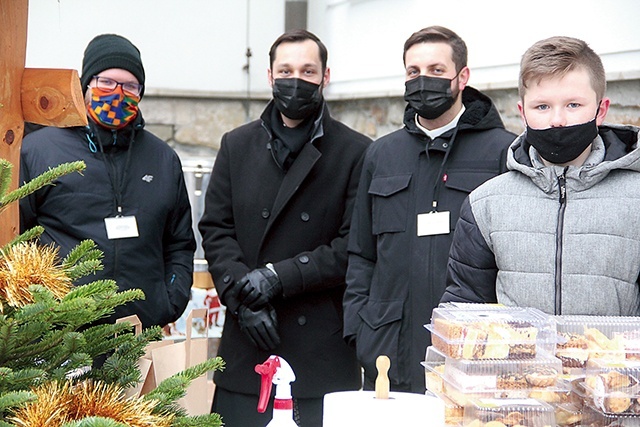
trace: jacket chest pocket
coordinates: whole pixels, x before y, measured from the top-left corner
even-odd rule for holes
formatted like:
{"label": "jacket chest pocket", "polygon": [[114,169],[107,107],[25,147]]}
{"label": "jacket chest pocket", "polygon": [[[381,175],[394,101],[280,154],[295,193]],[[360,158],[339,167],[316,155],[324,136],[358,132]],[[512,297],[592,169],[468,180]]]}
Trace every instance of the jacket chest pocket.
{"label": "jacket chest pocket", "polygon": [[385,233],[404,232],[407,226],[407,216],[409,213],[409,185],[411,178],[411,174],[379,177],[374,177],[370,184],[368,192],[372,200],[372,232],[376,235]]}

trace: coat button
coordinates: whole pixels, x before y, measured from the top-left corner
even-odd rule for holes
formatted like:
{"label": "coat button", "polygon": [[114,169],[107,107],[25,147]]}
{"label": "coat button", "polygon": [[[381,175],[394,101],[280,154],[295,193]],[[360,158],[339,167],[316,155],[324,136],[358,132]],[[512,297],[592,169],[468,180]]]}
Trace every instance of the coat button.
{"label": "coat button", "polygon": [[265,219],[267,219],[270,215],[270,213],[268,209],[266,208],[264,208],[261,213],[262,217]]}
{"label": "coat button", "polygon": [[307,264],[309,261],[309,257],[305,255],[303,255],[299,257],[299,262],[303,264]]}
{"label": "coat button", "polygon": [[301,217],[302,221],[307,222],[309,221],[310,217],[308,213],[304,212],[301,215]]}
{"label": "coat button", "polygon": [[307,322],[307,320],[305,316],[303,315],[301,316],[299,316],[297,320],[299,325],[302,326],[304,326]]}
{"label": "coat button", "polygon": [[223,282],[226,284],[230,282],[231,280],[231,276],[229,275],[225,275],[223,278]]}

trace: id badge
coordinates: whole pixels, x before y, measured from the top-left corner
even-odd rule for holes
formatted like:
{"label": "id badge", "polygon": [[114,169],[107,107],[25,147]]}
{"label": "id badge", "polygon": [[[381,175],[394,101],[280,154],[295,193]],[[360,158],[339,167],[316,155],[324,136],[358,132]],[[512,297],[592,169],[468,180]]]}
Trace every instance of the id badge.
{"label": "id badge", "polygon": [[442,212],[434,212],[419,214],[417,216],[417,236],[424,236],[446,234],[450,233],[450,211],[444,211]]}
{"label": "id badge", "polygon": [[108,239],[117,239],[137,237],[139,236],[136,219],[135,216],[119,216],[117,217],[109,217],[104,219]]}

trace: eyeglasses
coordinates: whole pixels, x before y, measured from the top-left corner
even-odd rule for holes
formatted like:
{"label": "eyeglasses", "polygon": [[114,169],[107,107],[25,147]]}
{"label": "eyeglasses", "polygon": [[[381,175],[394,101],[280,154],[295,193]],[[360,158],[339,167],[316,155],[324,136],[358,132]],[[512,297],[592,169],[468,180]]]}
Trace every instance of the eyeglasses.
{"label": "eyeglasses", "polygon": [[107,90],[114,90],[120,85],[124,91],[132,95],[139,96],[143,88],[142,84],[133,83],[129,82],[122,83],[114,80],[110,78],[99,76],[92,76],[96,81],[96,87],[100,89]]}

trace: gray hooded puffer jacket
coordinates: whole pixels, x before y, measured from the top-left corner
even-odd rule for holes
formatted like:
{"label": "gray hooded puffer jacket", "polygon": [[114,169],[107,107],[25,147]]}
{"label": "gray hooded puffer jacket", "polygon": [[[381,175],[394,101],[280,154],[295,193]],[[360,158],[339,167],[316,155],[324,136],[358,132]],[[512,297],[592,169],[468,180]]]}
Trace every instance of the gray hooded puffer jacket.
{"label": "gray hooded puffer jacket", "polygon": [[600,128],[591,153],[582,167],[543,167],[534,148],[529,146],[523,134],[516,139],[509,150],[507,164],[510,171],[489,181],[472,192],[462,208],[448,262],[447,289],[441,301],[497,302],[510,306],[536,307],[550,314],[638,315],[640,303],[638,279],[640,267],[640,150],[637,145],[639,128],[631,126],[605,125]]}

